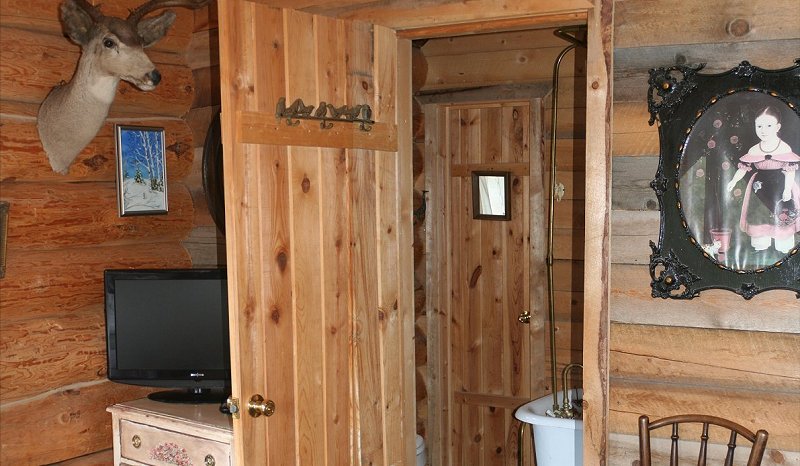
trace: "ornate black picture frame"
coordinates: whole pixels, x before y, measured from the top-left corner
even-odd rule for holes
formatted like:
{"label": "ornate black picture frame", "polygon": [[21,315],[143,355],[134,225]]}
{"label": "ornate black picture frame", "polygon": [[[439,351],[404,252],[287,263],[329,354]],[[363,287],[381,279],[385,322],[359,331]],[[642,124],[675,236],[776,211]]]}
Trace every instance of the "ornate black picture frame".
{"label": "ornate black picture frame", "polygon": [[651,185],[658,197],[660,208],[660,227],[658,245],[651,242],[650,271],[653,297],[685,299],[696,297],[703,289],[720,288],[735,292],[748,299],[765,290],[786,289],[800,293],[800,134],[800,62],[799,58],[791,67],[779,70],[765,70],[744,62],[731,70],[720,74],[701,74],[702,66],[674,66],[650,70],[648,97],[650,124],[658,122],[660,142],[659,168]]}

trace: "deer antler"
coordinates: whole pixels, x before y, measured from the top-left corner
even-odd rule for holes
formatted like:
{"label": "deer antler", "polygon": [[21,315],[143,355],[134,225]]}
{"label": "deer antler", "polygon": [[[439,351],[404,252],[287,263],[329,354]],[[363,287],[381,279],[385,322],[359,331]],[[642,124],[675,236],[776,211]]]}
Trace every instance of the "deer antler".
{"label": "deer antler", "polygon": [[132,24],[136,24],[147,14],[158,9],[173,7],[183,7],[192,9],[196,9],[204,6],[209,3],[210,0],[151,0],[130,11],[130,15],[125,19]]}
{"label": "deer antler", "polygon": [[91,17],[94,22],[99,22],[103,18],[103,14],[100,11],[98,7],[92,5],[85,0],[74,0],[74,3],[82,9]]}

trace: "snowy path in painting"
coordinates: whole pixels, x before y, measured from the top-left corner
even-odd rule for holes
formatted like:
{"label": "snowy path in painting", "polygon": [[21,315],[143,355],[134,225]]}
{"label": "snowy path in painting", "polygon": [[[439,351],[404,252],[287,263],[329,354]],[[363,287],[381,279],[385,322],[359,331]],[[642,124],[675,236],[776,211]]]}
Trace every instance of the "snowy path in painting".
{"label": "snowy path in painting", "polygon": [[144,179],[142,183],[138,183],[129,178],[124,181],[123,191],[124,195],[124,201],[126,210],[138,211],[143,210],[166,210],[164,192],[154,191],[149,188],[150,184],[150,179]]}

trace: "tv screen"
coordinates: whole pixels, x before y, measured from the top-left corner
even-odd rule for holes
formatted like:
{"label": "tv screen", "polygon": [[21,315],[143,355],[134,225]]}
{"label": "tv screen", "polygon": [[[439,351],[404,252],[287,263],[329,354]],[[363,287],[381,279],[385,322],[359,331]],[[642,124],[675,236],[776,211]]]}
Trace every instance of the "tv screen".
{"label": "tv screen", "polygon": [[185,402],[213,402],[225,400],[230,384],[230,358],[229,345],[226,271],[222,269],[182,269],[130,270],[106,270],[104,276],[108,374],[110,380],[123,383],[179,389],[151,394],[151,398],[162,401]]}

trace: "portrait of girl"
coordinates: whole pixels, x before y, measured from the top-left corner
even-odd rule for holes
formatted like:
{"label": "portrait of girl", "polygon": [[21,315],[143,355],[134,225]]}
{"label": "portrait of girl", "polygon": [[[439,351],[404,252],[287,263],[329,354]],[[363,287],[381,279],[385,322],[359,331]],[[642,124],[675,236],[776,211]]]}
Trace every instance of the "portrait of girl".
{"label": "portrait of girl", "polygon": [[767,106],[757,112],[754,122],[754,130],[758,140],[738,161],[737,169],[733,177],[726,185],[726,192],[733,193],[742,180],[747,177],[738,225],[741,232],[749,236],[750,245],[755,252],[767,251],[771,248],[786,255],[797,243],[795,235],[800,231],[800,188],[798,184],[796,174],[800,166],[800,157],[781,136],[781,113],[773,106]]}

